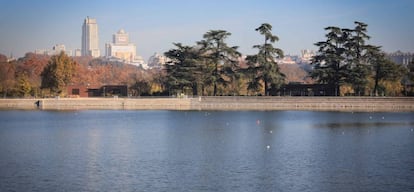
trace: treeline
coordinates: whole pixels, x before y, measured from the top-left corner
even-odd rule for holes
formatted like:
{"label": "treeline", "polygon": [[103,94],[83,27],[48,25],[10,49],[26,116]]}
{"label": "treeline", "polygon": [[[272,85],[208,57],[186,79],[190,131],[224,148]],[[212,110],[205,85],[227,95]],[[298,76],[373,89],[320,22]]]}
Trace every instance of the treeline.
{"label": "treeline", "polygon": [[395,63],[391,62],[381,50],[381,47],[368,44],[367,41],[370,37],[367,33],[367,24],[360,22],[355,22],[355,26],[353,29],[341,28],[333,26],[325,28],[327,32],[325,41],[317,42],[315,45],[319,47],[318,54],[313,58],[312,65],[314,65],[314,70],[310,73],[311,77],[321,84],[326,84],[335,88],[335,95],[357,95],[361,96],[368,95],[384,95],[397,96],[408,92],[407,87],[402,86],[412,82],[413,76],[406,67]]}
{"label": "treeline", "polygon": [[[192,46],[186,46],[176,42],[174,48],[164,54],[171,60],[166,67],[167,78],[166,85],[173,92],[197,95],[280,95],[283,87],[284,92],[288,91],[282,86],[286,84],[286,74],[281,72],[281,68],[275,60],[283,57],[283,51],[273,45],[279,38],[272,34],[272,28],[270,24],[265,23],[254,29],[262,35],[262,44],[252,46],[257,50],[256,54],[247,56],[242,66],[239,60],[241,54],[237,50],[237,46],[227,45],[226,40],[232,33],[220,30],[212,30],[203,35],[203,39]],[[380,95],[387,96],[398,96],[412,94],[413,73],[407,67],[391,62],[379,46],[370,45],[366,42],[371,38],[367,33],[367,24],[356,21],[354,29],[341,28],[332,26],[325,28],[327,32],[325,41],[314,43],[319,48],[318,53],[312,60],[313,70],[309,72],[309,76],[317,83],[335,89],[331,94],[337,96],[351,95],[362,96],[376,96]],[[409,66],[413,70],[414,63]]]}
{"label": "treeline", "polygon": [[241,95],[244,90],[247,95],[258,95],[256,94],[270,95],[271,91],[280,88],[285,82],[285,76],[280,70],[279,66],[274,59],[283,58],[283,51],[273,45],[279,38],[271,33],[272,25],[265,23],[255,29],[263,36],[263,44],[254,45],[253,48],[257,49],[257,54],[253,55],[248,55],[245,60],[245,66],[240,65],[241,54],[236,46],[227,45],[226,40],[232,33],[222,30],[212,30],[204,34],[202,40],[197,42],[195,46],[185,46],[180,43],[175,43],[176,48],[170,50],[164,54],[172,60],[166,66],[167,79],[166,83],[169,89],[175,92],[182,92],[186,93],[190,90],[193,95]]}
{"label": "treeline", "polygon": [[[24,57],[8,62],[6,56],[0,54],[0,97],[44,97],[62,95],[67,95],[65,87],[69,85],[76,85],[87,86],[91,88],[98,87],[105,85],[127,85],[131,87],[138,82],[151,82],[155,77],[159,76],[158,70],[144,70],[138,67],[117,62],[111,62],[100,58],[94,59],[91,57],[69,57],[65,54],[61,54],[54,56],[41,55],[32,53],[27,53]],[[137,95],[137,92],[132,89],[130,90]],[[157,91],[155,85],[153,91]]]}
{"label": "treeline", "polygon": [[408,68],[391,62],[382,51],[380,47],[368,44],[367,24],[355,21],[355,27],[351,29],[335,27],[326,27],[326,40],[314,44],[320,49],[311,64],[313,70],[306,72],[302,69],[278,64],[275,59],[283,58],[283,50],[274,46],[279,38],[272,33],[272,25],[265,23],[255,29],[258,33],[258,44],[252,46],[257,52],[244,58],[238,50],[238,46],[229,45],[226,41],[232,34],[223,30],[213,30],[206,32],[201,40],[192,45],[184,45],[180,43],[173,43],[174,47],[163,54],[170,59],[162,70],[155,69],[147,70],[131,65],[88,57],[69,57],[63,53],[53,56],[37,55],[30,52],[22,58],[9,62],[4,55],[0,55],[0,94],[5,97],[40,97],[62,95],[67,95],[65,88],[69,85],[80,85],[90,87],[98,87],[104,85],[129,85],[129,95],[135,96],[150,95],[246,95],[279,95],[282,89],[287,83],[298,80],[302,82],[322,84],[335,88],[334,95],[340,96],[347,95],[376,95],[397,96],[413,94],[412,84],[413,80],[414,63],[410,64]]}

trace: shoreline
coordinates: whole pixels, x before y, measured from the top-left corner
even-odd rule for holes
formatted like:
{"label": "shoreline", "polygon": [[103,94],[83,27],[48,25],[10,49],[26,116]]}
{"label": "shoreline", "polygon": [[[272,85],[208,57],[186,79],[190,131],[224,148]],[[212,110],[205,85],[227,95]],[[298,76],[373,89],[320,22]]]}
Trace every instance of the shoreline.
{"label": "shoreline", "polygon": [[[250,110],[254,111],[277,110],[317,111],[337,111],[360,112],[414,112],[414,97],[283,97],[227,96],[219,97],[206,97],[184,98],[93,98],[59,98],[37,99],[0,99],[0,110],[34,110],[38,109],[45,110],[119,110],[209,110],[245,111]],[[39,100],[39,107],[34,103]]]}

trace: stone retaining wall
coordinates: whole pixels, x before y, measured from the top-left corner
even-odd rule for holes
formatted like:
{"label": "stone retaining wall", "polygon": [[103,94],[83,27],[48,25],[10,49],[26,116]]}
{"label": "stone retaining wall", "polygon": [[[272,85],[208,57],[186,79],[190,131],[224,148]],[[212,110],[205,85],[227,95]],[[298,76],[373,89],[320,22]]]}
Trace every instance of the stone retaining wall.
{"label": "stone retaining wall", "polygon": [[[70,99],[66,98],[40,99],[0,99],[0,109],[33,109],[56,110],[70,110],[93,109],[115,109],[138,110],[313,110],[336,111],[405,111],[414,112],[414,97],[317,97],[199,97],[197,98],[74,98]],[[34,103],[39,100],[39,107]]]}
{"label": "stone retaining wall", "polygon": [[414,111],[414,98],[410,97],[334,97],[208,97],[206,98],[202,98],[193,105],[193,108],[203,110],[213,109],[216,110],[312,110],[335,111]]}

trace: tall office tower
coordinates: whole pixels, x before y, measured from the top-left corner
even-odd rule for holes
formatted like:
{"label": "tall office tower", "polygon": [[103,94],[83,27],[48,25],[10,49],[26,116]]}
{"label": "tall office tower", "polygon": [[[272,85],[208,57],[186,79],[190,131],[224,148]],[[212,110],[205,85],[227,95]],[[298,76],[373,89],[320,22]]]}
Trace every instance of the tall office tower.
{"label": "tall office tower", "polygon": [[84,21],[82,28],[82,56],[86,56],[99,57],[100,55],[99,43],[98,32],[98,26],[96,20],[96,19],[91,18],[87,17]]}

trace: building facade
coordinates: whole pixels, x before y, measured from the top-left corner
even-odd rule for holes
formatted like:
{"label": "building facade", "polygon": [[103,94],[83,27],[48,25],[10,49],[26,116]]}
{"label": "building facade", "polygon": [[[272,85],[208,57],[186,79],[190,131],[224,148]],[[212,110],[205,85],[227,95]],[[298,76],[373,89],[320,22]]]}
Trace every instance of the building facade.
{"label": "building facade", "polygon": [[72,85],[71,86],[67,86],[67,92],[68,96],[73,98],[80,97],[105,97],[110,96],[108,97],[117,96],[124,97],[128,96],[128,89],[127,85],[106,85],[99,87],[93,87],[78,85],[80,86]]}
{"label": "building facade", "polygon": [[387,54],[390,60],[398,64],[400,64],[406,66],[414,59],[414,53],[406,53],[399,51],[396,52]]}
{"label": "building facade", "polygon": [[66,50],[66,48],[64,44],[57,44],[52,47],[52,50],[46,49],[37,49],[33,52],[36,54],[47,55],[51,56],[61,54],[59,53],[63,52],[69,56],[73,56],[71,55],[73,54],[71,50]]}
{"label": "building facade", "polygon": [[98,26],[96,20],[96,19],[91,18],[87,17],[84,21],[82,28],[82,47],[81,51],[83,56],[101,57],[100,56],[99,42],[98,31]]}
{"label": "building facade", "polygon": [[136,51],[136,45],[132,43],[130,43],[129,38],[129,34],[127,33],[122,29],[121,28],[118,32],[113,35],[113,38],[112,43],[107,43],[105,46],[105,56],[110,59],[118,60],[129,64],[141,65],[144,63],[141,57],[137,56]]}
{"label": "building facade", "polygon": [[74,52],[73,56],[77,57],[82,56],[82,54],[81,49],[75,49]]}
{"label": "building facade", "polygon": [[151,68],[156,68],[161,69],[166,63],[170,61],[170,59],[163,55],[157,53],[153,53],[155,54],[151,56],[150,57],[148,61],[148,67]]}
{"label": "building facade", "polygon": [[312,59],[316,54],[315,51],[307,49],[303,50],[301,50],[301,61],[305,63],[310,63]]}

